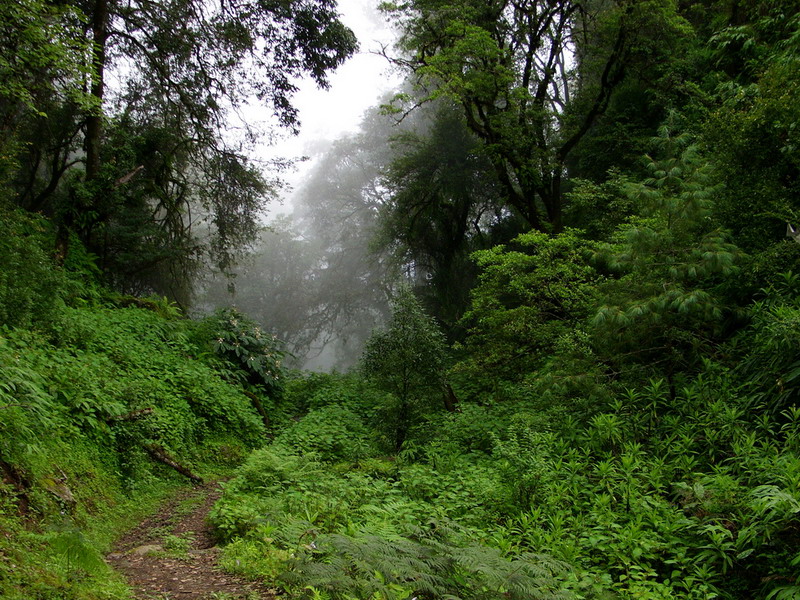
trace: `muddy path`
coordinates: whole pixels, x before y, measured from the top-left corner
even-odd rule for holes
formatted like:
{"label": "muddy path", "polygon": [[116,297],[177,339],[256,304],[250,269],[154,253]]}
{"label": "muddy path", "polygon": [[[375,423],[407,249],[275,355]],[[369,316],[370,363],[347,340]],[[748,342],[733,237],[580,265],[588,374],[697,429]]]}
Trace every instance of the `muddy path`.
{"label": "muddy path", "polygon": [[107,556],[107,561],[127,578],[137,600],[273,600],[276,592],[264,586],[223,572],[217,565],[219,551],[206,520],[208,512],[221,493],[217,483],[211,483],[183,491],[161,506],[159,510],[117,541],[113,552]]}

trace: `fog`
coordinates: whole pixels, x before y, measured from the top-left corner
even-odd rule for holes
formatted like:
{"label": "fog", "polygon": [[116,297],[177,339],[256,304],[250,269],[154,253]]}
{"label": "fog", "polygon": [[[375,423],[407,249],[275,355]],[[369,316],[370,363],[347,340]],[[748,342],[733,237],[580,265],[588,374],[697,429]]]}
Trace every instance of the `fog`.
{"label": "fog", "polygon": [[[376,26],[381,17],[365,2],[343,2],[343,9],[358,9],[360,18],[348,23],[361,35],[362,52],[333,76],[330,92],[304,90],[297,100],[305,126],[298,137],[270,148],[271,157],[306,155],[284,179],[289,184],[280,190],[283,202],[272,212],[258,240],[229,276],[215,274],[207,277],[197,303],[204,313],[223,306],[236,306],[286,343],[293,367],[322,371],[350,369],[357,363],[366,339],[388,318],[390,299],[402,282],[411,283],[447,329],[454,330],[474,275],[468,256],[474,240],[488,240],[483,227],[501,220],[488,198],[497,197],[481,159],[472,153],[473,142],[453,108],[442,101],[424,103],[410,114],[390,115],[380,110],[399,92],[413,96],[414,85],[390,74],[388,61],[375,53],[391,40],[390,29]],[[423,151],[420,156],[391,173],[398,158]],[[416,247],[410,248],[407,237],[415,235]],[[361,112],[352,124],[354,106]],[[414,216],[407,220],[409,202]]]}
{"label": "fog", "polygon": [[354,365],[368,336],[387,316],[389,298],[403,270],[385,251],[378,250],[379,219],[387,191],[381,184],[381,172],[392,156],[388,139],[398,131],[394,119],[380,114],[376,107],[362,122],[359,130],[334,142],[317,158],[304,183],[295,190],[291,212],[273,217],[255,245],[237,268],[232,279],[219,275],[209,278],[200,303],[206,308],[234,305],[263,324],[265,328],[286,342],[295,359],[293,366],[317,370],[346,370]]}
{"label": "fog", "polygon": [[397,278],[397,268],[374,248],[381,202],[380,170],[388,158],[388,139],[393,133],[393,119],[379,115],[381,97],[400,85],[401,78],[379,51],[393,42],[395,32],[371,0],[339,0],[342,19],[356,34],[361,50],[330,77],[331,88],[321,91],[310,81],[300,82],[293,102],[300,112],[300,135],[284,137],[259,150],[265,162],[285,159],[296,160],[294,167],[280,174],[284,184],[277,189],[277,201],[273,202],[259,240],[235,268],[232,277],[217,273],[207,276],[195,304],[205,313],[224,306],[236,306],[285,342],[293,357],[293,366],[322,371],[349,369],[357,360],[366,337],[386,318],[389,296]]}

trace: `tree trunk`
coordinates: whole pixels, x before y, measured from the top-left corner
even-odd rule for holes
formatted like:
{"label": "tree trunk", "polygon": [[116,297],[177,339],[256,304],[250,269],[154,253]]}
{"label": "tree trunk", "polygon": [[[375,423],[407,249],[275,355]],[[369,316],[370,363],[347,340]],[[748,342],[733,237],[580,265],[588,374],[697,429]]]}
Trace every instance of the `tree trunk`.
{"label": "tree trunk", "polygon": [[[102,104],[104,89],[104,70],[106,58],[106,52],[108,16],[108,0],[96,0],[91,18],[92,40],[91,77],[90,94],[95,100],[95,106],[91,107],[89,114],[86,116],[84,146],[86,157],[85,181],[89,182],[95,180],[99,173],[101,163],[100,158],[103,130],[103,121]],[[63,266],[68,255],[70,234],[74,224],[74,213],[78,210],[73,194],[71,210],[65,210],[57,227],[54,257],[56,264]]]}
{"label": "tree trunk", "polygon": [[104,91],[104,70],[106,58],[106,53],[108,10],[108,0],[96,0],[92,17],[92,38],[93,42],[92,65],[92,76],[90,94],[96,101],[96,105],[86,119],[86,135],[85,139],[86,161],[86,181],[92,181],[97,177],[100,167],[100,153],[103,130],[103,122],[102,103]]}
{"label": "tree trunk", "polygon": [[401,450],[407,436],[409,427],[410,411],[410,405],[407,399],[401,400],[398,416],[397,426],[395,432],[395,451],[398,452]]}
{"label": "tree trunk", "polygon": [[247,390],[243,390],[244,394],[250,398],[252,404],[261,417],[263,423],[266,429],[269,429],[271,423],[268,415],[261,402],[260,398],[255,394]]}
{"label": "tree trunk", "polygon": [[449,412],[454,413],[459,411],[458,405],[459,401],[453,390],[451,385],[448,383],[444,383],[443,397],[445,409]]}

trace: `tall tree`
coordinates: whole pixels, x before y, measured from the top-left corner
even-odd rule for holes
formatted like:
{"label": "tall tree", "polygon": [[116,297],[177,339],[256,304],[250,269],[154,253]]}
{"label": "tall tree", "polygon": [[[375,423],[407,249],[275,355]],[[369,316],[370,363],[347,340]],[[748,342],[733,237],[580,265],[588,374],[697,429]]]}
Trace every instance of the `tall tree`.
{"label": "tall tree", "polygon": [[42,0],[21,0],[0,3],[0,184],[7,184],[19,166],[15,156],[24,143],[20,138],[21,132],[31,119],[42,120],[56,104],[67,102],[87,107],[90,99],[81,87],[87,72],[83,60],[88,50],[88,45],[81,35],[83,24],[81,12],[68,4],[46,2]]}
{"label": "tall tree", "polygon": [[469,291],[475,280],[476,270],[469,256],[472,251],[507,241],[505,235],[498,235],[501,229],[513,230],[519,224],[503,209],[501,189],[479,140],[467,128],[457,107],[445,102],[438,102],[421,111],[412,129],[394,138],[393,145],[395,155],[385,170],[385,183],[389,191],[381,209],[381,241],[396,255],[398,260],[413,265],[419,279],[417,291],[429,310],[437,317],[451,337],[456,333],[456,325],[469,301]]}
{"label": "tall tree", "polygon": [[388,10],[404,19],[400,47],[404,54],[395,61],[407,66],[421,84],[430,90],[430,97],[446,95],[461,105],[469,127],[485,144],[509,206],[535,229],[558,231],[562,226],[562,190],[566,159],[584,137],[598,116],[606,110],[613,92],[626,75],[626,68],[636,61],[653,61],[666,55],[688,27],[676,14],[674,3],[668,0],[575,2],[568,0],[505,0],[454,2],[450,0],[416,0],[388,6]]}
{"label": "tall tree", "polygon": [[217,304],[233,301],[250,314],[257,316],[287,343],[301,364],[322,353],[319,359],[338,368],[348,368],[357,360],[364,342],[374,328],[385,320],[389,312],[389,297],[398,277],[398,267],[381,251],[372,252],[382,205],[385,201],[386,189],[381,182],[381,170],[390,159],[393,150],[386,141],[393,129],[391,120],[375,111],[362,121],[360,131],[338,140],[319,156],[306,181],[296,192],[292,216],[273,221],[255,247],[252,258],[236,269],[236,296],[231,299],[212,289],[208,299]]}
{"label": "tall tree", "polygon": [[[132,270],[141,273],[171,259],[170,245],[184,247],[183,257],[209,253],[221,267],[229,263],[234,250],[255,235],[257,218],[270,194],[259,167],[247,155],[253,143],[263,131],[243,113],[254,101],[270,106],[276,125],[296,131],[298,114],[291,102],[297,78],[307,74],[324,88],[328,73],[356,50],[355,37],[338,19],[335,0],[249,1],[213,4],[196,0],[149,2],[109,0],[76,0],[75,8],[84,13],[83,38],[92,45],[89,93],[94,102],[90,110],[74,110],[70,115],[75,126],[60,133],[52,147],[57,148],[58,160],[31,161],[21,176],[21,196],[59,216],[64,229],[78,232],[101,257],[142,255],[135,244],[121,250],[117,230],[135,220],[151,224],[159,233],[148,238],[158,248]],[[79,185],[64,186],[65,156],[74,157],[81,142],[85,176]],[[105,266],[116,269],[117,265],[109,259]],[[31,184],[44,176],[49,182]]]}

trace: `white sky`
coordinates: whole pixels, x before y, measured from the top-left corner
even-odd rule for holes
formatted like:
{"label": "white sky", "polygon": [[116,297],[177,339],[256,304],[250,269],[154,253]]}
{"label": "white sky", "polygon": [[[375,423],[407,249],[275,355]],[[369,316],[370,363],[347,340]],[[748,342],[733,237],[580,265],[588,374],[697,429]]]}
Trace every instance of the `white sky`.
{"label": "white sky", "polygon": [[[330,143],[347,133],[356,131],[365,113],[376,106],[381,96],[388,91],[399,87],[402,78],[391,68],[386,59],[376,54],[381,49],[381,45],[391,45],[395,35],[392,28],[375,8],[380,0],[339,0],[339,9],[344,23],[353,30],[359,42],[360,50],[329,77],[331,87],[327,90],[319,90],[311,80],[302,81],[293,99],[294,106],[298,108],[301,125],[300,134],[283,139],[263,152],[266,157],[291,157],[309,156],[309,160],[299,163],[295,172],[285,174],[285,178],[293,189],[298,189],[313,166],[315,157]],[[272,206],[271,214],[290,210],[291,190],[287,190],[283,198],[283,206]]]}

